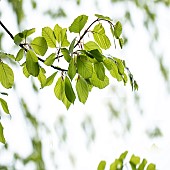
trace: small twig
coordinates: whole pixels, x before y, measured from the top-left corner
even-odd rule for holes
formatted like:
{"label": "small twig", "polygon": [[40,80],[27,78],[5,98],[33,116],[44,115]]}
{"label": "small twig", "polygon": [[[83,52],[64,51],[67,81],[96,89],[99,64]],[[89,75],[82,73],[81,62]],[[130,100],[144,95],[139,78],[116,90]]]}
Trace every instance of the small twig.
{"label": "small twig", "polygon": [[[13,35],[1,21],[0,20],[0,25],[11,38],[12,39],[14,40],[14,36]],[[51,65],[51,67],[60,71],[69,71],[65,69],[63,69],[62,68],[52,65]],[[26,44],[19,44],[19,46],[25,50],[27,53],[28,49],[24,46]],[[38,56],[38,60],[44,63],[46,61],[44,60],[39,57]]]}

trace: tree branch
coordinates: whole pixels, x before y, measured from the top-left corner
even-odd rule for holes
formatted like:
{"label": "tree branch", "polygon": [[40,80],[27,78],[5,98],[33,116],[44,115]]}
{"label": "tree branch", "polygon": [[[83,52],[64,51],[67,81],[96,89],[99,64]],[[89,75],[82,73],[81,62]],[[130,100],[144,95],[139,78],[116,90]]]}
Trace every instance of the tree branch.
{"label": "tree branch", "polygon": [[[11,38],[12,39],[14,40],[14,36],[13,35],[1,21],[0,19],[0,25]],[[51,65],[51,67],[60,71],[69,71],[65,69],[63,69],[62,68],[52,65]],[[28,49],[26,48],[25,48],[24,44],[19,44],[19,46],[25,50],[27,53]],[[38,56],[38,60],[44,63],[46,61],[44,60],[39,57]]]}

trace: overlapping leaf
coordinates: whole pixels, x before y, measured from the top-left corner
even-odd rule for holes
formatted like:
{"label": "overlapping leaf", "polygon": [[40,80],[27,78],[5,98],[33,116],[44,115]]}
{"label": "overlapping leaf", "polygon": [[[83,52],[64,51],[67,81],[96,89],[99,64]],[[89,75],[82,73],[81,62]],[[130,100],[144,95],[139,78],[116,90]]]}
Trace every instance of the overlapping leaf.
{"label": "overlapping leaf", "polygon": [[76,73],[77,69],[76,65],[75,60],[76,59],[72,58],[69,64],[68,70],[68,74],[71,80],[73,79]]}

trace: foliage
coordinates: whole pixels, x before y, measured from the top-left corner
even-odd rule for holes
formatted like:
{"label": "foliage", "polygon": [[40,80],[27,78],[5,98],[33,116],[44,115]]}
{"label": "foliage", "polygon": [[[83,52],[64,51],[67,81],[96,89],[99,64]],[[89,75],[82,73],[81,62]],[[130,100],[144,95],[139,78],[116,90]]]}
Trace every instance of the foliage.
{"label": "foliage", "polygon": [[[141,158],[139,156],[135,156],[134,154],[131,156],[129,161],[127,161],[128,159],[127,157],[128,151],[126,151],[122,153],[119,157],[120,158],[115,159],[110,165],[110,170],[123,170],[127,169],[128,170],[131,167],[132,170],[156,170],[156,168],[155,164],[151,163],[147,164],[147,160],[145,159],[144,158],[141,162]],[[102,160],[99,164],[97,170],[105,170],[106,165],[106,161],[104,161]],[[130,167],[129,166],[130,164]]]}

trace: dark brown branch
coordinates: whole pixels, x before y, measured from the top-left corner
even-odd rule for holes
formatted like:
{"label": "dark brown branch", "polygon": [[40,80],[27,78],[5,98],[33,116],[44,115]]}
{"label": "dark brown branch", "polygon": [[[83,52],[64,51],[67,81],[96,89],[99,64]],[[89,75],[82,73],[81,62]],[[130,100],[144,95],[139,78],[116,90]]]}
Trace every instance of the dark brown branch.
{"label": "dark brown branch", "polygon": [[[14,40],[14,36],[13,35],[1,21],[0,20],[0,25],[11,38],[12,39]],[[62,68],[52,65],[51,65],[51,67],[60,71],[69,71],[65,69],[63,69]],[[19,44],[19,46],[25,50],[27,53],[28,49],[23,45],[25,44]],[[44,60],[39,57],[38,56],[38,60],[44,63],[46,61]]]}

